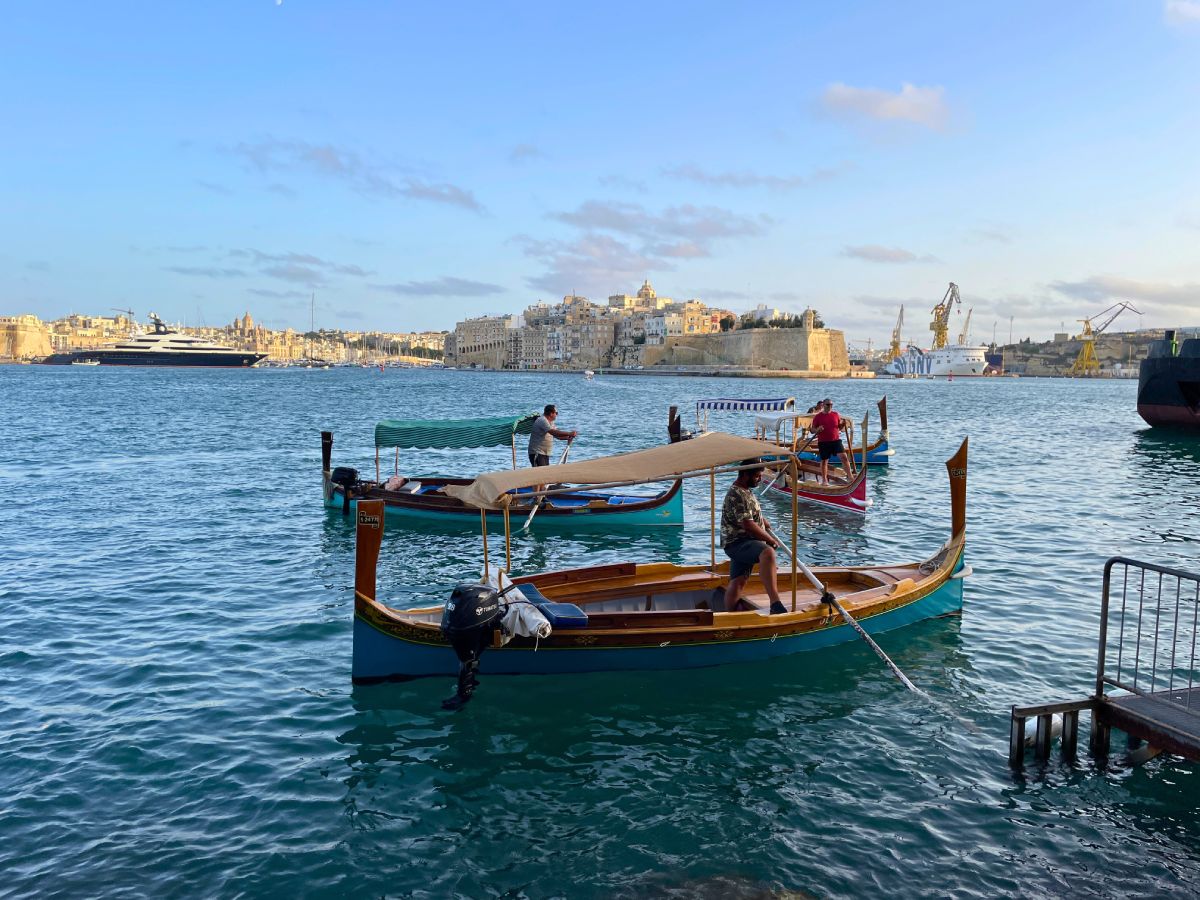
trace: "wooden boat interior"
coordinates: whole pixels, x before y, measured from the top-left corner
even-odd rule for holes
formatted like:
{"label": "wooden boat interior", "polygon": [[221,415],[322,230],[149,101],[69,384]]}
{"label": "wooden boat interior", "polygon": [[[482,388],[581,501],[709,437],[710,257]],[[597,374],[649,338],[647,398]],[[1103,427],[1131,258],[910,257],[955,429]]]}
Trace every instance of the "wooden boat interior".
{"label": "wooden boat interior", "polygon": [[[664,563],[641,564],[621,563],[573,571],[553,572],[513,579],[519,588],[533,586],[541,597],[552,602],[573,604],[587,615],[587,631],[703,627],[761,624],[767,613],[770,601],[761,580],[754,574],[741,595],[755,610],[715,614],[709,605],[715,591],[723,591],[728,582],[728,562],[712,567],[682,567]],[[938,566],[937,558],[928,562],[869,568],[813,569],[816,575],[850,612],[878,604],[894,594],[906,592],[933,575]],[[770,619],[795,622],[797,618],[825,618],[830,608],[820,603],[820,595],[800,574],[797,583],[795,613],[791,612],[791,572],[780,571],[778,590],[790,612]],[[443,614],[441,606],[388,611],[407,622],[436,628]]]}

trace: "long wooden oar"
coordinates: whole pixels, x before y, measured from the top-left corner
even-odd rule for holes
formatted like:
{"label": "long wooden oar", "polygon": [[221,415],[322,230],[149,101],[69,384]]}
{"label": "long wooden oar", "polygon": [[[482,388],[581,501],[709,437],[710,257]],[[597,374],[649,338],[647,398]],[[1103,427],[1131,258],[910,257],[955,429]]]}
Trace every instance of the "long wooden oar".
{"label": "long wooden oar", "polygon": [[[521,529],[523,531],[528,529],[541,504],[539,500],[544,498],[535,498],[534,506]],[[565,465],[573,439],[569,439],[560,460],[559,465]]]}
{"label": "long wooden oar", "polygon": [[906,688],[928,700],[929,696],[923,691],[915,686],[865,630],[846,610],[837,599],[807,566],[804,562],[792,556],[792,551],[781,541],[780,546],[785,550],[790,558],[794,559],[798,567],[814,587],[821,592],[821,601],[834,607],[840,615],[887,665]]}

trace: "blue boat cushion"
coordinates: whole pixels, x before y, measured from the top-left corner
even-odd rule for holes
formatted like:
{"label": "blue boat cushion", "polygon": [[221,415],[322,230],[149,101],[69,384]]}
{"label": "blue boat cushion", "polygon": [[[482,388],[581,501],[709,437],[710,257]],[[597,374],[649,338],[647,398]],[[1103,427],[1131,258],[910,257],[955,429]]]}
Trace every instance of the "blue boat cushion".
{"label": "blue boat cushion", "polygon": [[521,592],[547,619],[550,623],[552,628],[586,628],[588,624],[588,617],[579,607],[573,604],[550,601],[532,584],[522,583],[518,587]]}

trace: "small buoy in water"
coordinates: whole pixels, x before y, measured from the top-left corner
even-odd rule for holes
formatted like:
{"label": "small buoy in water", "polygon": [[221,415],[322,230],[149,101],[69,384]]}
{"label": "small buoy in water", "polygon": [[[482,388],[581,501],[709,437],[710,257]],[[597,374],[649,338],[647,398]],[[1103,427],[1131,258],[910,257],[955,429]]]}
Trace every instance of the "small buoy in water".
{"label": "small buoy in water", "polygon": [[[1051,742],[1061,737],[1063,726],[1063,715],[1057,713],[1052,715],[1050,734]],[[1025,742],[1025,747],[1033,747],[1036,741],[1036,728],[1037,718],[1031,718],[1027,727]]]}

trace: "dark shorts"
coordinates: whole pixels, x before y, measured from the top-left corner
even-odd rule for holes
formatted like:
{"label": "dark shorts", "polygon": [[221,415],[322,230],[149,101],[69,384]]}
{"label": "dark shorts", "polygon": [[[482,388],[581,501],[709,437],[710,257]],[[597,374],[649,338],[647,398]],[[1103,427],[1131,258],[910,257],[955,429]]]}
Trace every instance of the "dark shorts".
{"label": "dark shorts", "polygon": [[763,551],[768,545],[763,541],[749,538],[733,542],[725,547],[724,552],[731,558],[730,575],[731,579],[737,579],[749,574],[758,561]]}
{"label": "dark shorts", "polygon": [[531,466],[536,467],[546,466],[550,465],[550,459],[548,454],[536,453],[530,452],[528,455]]}
{"label": "dark shorts", "polygon": [[820,460],[824,461],[844,452],[843,442],[839,439],[834,441],[822,442],[818,442],[818,452]]}

